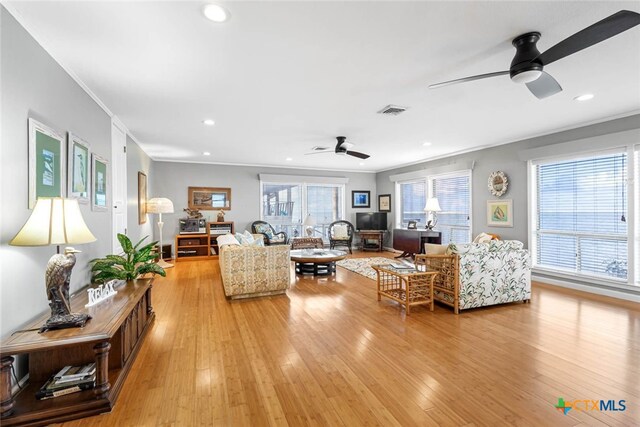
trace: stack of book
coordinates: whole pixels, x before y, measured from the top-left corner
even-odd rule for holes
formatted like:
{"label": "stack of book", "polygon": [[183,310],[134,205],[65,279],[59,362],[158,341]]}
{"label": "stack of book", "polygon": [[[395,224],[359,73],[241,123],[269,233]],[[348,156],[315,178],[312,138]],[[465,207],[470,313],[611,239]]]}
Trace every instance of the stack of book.
{"label": "stack of book", "polygon": [[90,389],[95,386],[96,370],[95,362],[80,366],[66,366],[48,380],[36,393],[36,398],[40,400],[52,398]]}

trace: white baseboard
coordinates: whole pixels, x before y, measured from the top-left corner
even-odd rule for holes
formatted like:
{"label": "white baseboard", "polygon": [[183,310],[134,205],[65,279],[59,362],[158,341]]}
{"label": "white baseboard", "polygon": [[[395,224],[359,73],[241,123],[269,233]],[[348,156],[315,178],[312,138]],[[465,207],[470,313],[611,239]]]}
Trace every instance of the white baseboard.
{"label": "white baseboard", "polygon": [[565,280],[551,278],[547,276],[539,276],[535,274],[532,274],[532,280],[561,287],[577,290],[589,293],[601,295],[620,299],[640,303],[640,294],[636,294],[605,288],[580,284]]}

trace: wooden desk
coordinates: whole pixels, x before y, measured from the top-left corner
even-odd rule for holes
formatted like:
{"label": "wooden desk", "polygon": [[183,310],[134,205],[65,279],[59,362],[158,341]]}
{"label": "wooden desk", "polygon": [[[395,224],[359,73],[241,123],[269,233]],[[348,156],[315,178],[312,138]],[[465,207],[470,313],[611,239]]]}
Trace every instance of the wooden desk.
{"label": "wooden desk", "polygon": [[441,244],[441,233],[437,231],[422,229],[393,229],[393,248],[404,252],[397,258],[413,256],[418,253],[424,253],[424,243]]}
{"label": "wooden desk", "polygon": [[[72,312],[87,313],[92,317],[83,328],[73,328],[49,331],[40,334],[36,331],[17,332],[0,343],[0,407],[3,426],[18,425],[46,425],[94,415],[110,411],[114,404],[140,347],[144,337],[155,317],[151,302],[152,279],[139,279],[118,287],[116,296],[86,309],[87,294],[84,288],[71,298]],[[45,400],[36,400],[35,394],[48,378],[67,365],[82,365],[92,361],[96,362],[96,385],[94,389]],[[11,393],[11,369],[14,359],[12,355],[29,354],[29,383],[13,397]],[[47,313],[28,325],[24,329],[39,328],[51,314]]]}
{"label": "wooden desk", "polygon": [[[359,236],[360,240],[360,244],[359,249],[365,251],[373,251],[382,252],[383,246],[384,235],[386,232],[386,230],[362,230],[357,232]],[[375,243],[371,243],[371,241],[375,241]]]}

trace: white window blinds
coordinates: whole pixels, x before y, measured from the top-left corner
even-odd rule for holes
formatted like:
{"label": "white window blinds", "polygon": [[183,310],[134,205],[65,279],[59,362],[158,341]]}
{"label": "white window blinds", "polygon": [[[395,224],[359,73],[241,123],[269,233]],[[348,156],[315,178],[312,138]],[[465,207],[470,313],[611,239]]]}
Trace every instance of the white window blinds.
{"label": "white window blinds", "polygon": [[426,180],[422,178],[422,180],[400,183],[401,219],[401,226],[405,228],[410,220],[415,221],[424,228],[426,216],[424,209],[426,202],[426,197],[427,191],[426,184]]}
{"label": "white window blinds", "polygon": [[535,236],[536,244],[535,262],[538,266],[581,273],[586,275],[605,276],[612,279],[627,280],[627,154],[623,152],[569,160],[542,162],[535,164],[536,218]]}
{"label": "white window blinds", "polygon": [[432,196],[438,199],[442,211],[437,214],[438,223],[435,229],[442,233],[442,244],[454,243],[466,243],[471,241],[471,223],[470,219],[471,213],[470,178],[470,174],[466,171],[464,174],[439,177],[435,177],[431,179]]}

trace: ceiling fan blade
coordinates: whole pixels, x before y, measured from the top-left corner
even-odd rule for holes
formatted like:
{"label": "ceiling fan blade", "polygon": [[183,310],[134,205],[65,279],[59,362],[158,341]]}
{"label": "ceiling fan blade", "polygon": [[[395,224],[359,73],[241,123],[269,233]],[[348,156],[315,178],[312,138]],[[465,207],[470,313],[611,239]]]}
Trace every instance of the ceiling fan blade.
{"label": "ceiling fan blade", "polygon": [[370,157],[371,156],[363,153],[352,151],[346,151],[346,154],[349,155],[362,159],[366,159]]}
{"label": "ceiling fan blade", "polygon": [[565,57],[580,51],[617,35],[639,24],[640,24],[640,14],[630,11],[622,10],[580,31],[558,43],[536,57],[532,62],[537,62],[545,66]]}
{"label": "ceiling fan blade", "polygon": [[543,71],[539,78],[531,82],[526,83],[526,85],[533,95],[534,95],[539,99],[543,99],[553,95],[562,91],[562,88],[556,80],[550,75]]}
{"label": "ceiling fan blade", "polygon": [[466,82],[482,79],[494,77],[504,75],[508,75],[510,71],[506,70],[508,71],[503,71],[484,74],[467,77],[433,84],[428,86],[429,89],[433,89],[449,85]]}
{"label": "ceiling fan blade", "polygon": [[306,153],[303,155],[308,155],[323,154],[332,153],[330,154],[335,154],[335,152],[330,150],[325,150],[321,151],[318,151],[314,152]]}

